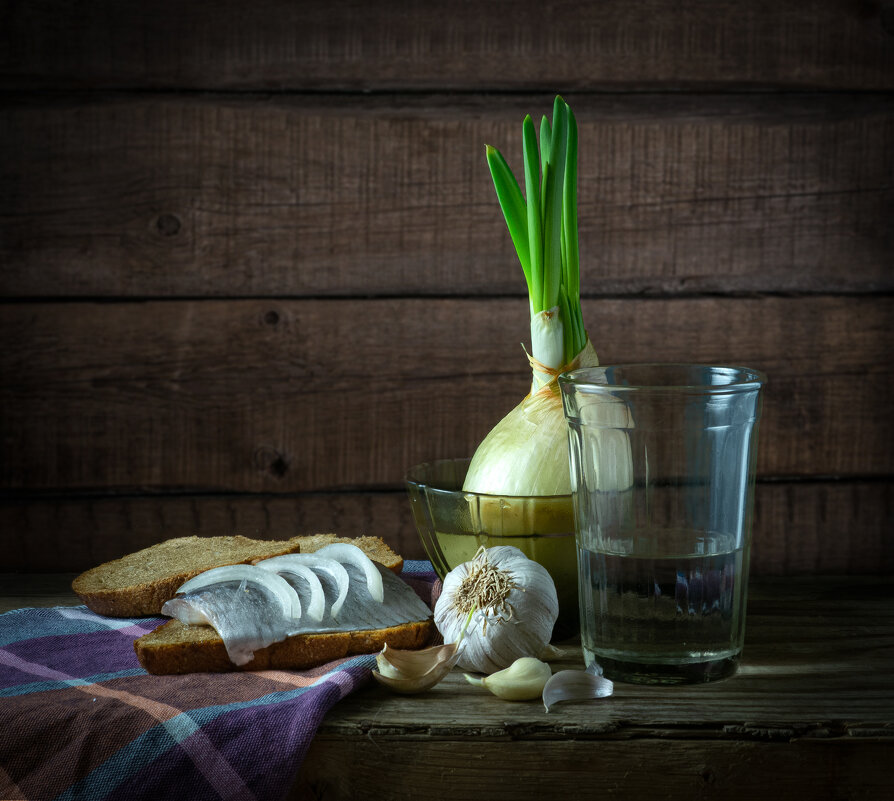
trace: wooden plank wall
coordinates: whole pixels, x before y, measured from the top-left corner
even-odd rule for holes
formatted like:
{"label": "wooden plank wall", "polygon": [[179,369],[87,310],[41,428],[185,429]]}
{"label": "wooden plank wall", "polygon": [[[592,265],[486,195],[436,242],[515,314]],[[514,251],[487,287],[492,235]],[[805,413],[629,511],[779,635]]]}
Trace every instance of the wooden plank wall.
{"label": "wooden plank wall", "polygon": [[174,535],[236,532],[277,538],[308,531],[381,534],[407,557],[422,557],[401,483],[405,469],[422,460],[465,455],[526,390],[524,283],[496,204],[484,158],[484,143],[496,144],[517,168],[522,117],[547,113],[556,91],[571,102],[580,124],[580,213],[584,317],[602,361],[712,361],[748,364],[768,372],[756,505],[754,574],[892,572],[894,239],[894,13],[891,2],[679,0],[577,2],[255,2],[153,2],[33,0],[2,4],[0,23],[0,559],[3,570],[74,571]]}

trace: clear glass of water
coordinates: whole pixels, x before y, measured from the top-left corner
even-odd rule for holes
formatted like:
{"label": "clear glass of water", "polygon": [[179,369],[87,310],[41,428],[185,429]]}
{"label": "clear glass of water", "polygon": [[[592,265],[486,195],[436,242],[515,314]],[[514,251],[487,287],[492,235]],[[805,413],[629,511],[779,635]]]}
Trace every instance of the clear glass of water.
{"label": "clear glass of water", "polygon": [[750,368],[688,364],[631,364],[579,369],[559,377],[569,436],[572,492],[577,545],[582,646],[587,667],[595,662],[609,679],[636,683],[671,684],[712,681],[734,674],[743,650],[757,442],[764,374]]}

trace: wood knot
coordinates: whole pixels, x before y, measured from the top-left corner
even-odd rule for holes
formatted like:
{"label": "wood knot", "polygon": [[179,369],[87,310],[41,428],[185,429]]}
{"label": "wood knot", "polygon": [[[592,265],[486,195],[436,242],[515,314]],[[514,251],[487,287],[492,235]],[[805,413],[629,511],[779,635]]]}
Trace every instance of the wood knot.
{"label": "wood knot", "polygon": [[180,231],[181,223],[179,219],[174,214],[164,214],[158,217],[156,224],[158,231],[164,236],[174,236]]}
{"label": "wood knot", "polygon": [[279,454],[271,463],[268,468],[271,473],[278,478],[282,478],[288,471],[289,467],[288,462]]}
{"label": "wood knot", "polygon": [[290,468],[289,460],[281,453],[272,447],[266,446],[262,446],[255,451],[254,458],[254,462],[257,468],[267,472],[276,478],[281,479],[286,475]]}

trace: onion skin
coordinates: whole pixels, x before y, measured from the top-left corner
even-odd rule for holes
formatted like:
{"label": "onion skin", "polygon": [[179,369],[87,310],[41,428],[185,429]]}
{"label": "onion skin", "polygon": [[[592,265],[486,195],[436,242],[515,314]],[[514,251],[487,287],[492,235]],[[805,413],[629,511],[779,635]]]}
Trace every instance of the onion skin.
{"label": "onion skin", "polygon": [[494,427],[476,449],[464,480],[463,491],[482,494],[519,497],[566,496],[571,494],[570,470],[567,446],[567,426],[557,383],[557,375],[564,370],[598,366],[598,358],[590,340],[570,364],[557,368],[551,381],[537,391],[527,396]]}
{"label": "onion skin", "polygon": [[567,448],[567,431],[561,398],[548,388],[525,398],[492,429],[478,447],[469,466],[463,486],[463,491],[489,495],[518,497],[571,495],[571,487]]}

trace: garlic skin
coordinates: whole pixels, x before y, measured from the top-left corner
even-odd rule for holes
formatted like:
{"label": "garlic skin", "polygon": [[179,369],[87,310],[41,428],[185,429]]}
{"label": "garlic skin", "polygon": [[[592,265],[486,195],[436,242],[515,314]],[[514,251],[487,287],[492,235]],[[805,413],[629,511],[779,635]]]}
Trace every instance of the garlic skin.
{"label": "garlic skin", "polygon": [[509,667],[483,678],[478,678],[465,674],[466,680],[471,684],[484,687],[496,696],[504,700],[517,701],[529,700],[541,697],[544,688],[552,675],[552,670],[548,664],[532,657],[522,657],[514,662]]}
{"label": "garlic skin", "polygon": [[585,671],[577,670],[563,670],[553,675],[543,687],[542,698],[546,714],[557,704],[564,702],[578,702],[609,697],[613,694],[614,686],[612,681],[603,677],[595,664]]}
{"label": "garlic skin", "polygon": [[549,642],[558,613],[558,603],[555,585],[547,570],[513,546],[499,546],[488,549],[481,548],[476,557],[452,570],[444,579],[442,593],[435,606],[434,620],[446,643],[455,642],[471,614],[463,645],[456,664],[463,670],[491,674],[508,667],[520,657],[540,657]]}
{"label": "garlic skin", "polygon": [[418,651],[392,649],[386,644],[376,658],[378,670],[373,670],[372,674],[375,680],[399,694],[414,694],[426,691],[441,681],[454,666],[459,648],[459,643],[429,647]]}

